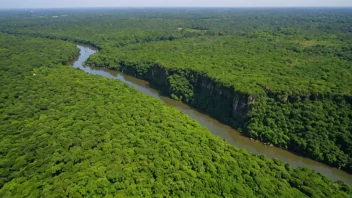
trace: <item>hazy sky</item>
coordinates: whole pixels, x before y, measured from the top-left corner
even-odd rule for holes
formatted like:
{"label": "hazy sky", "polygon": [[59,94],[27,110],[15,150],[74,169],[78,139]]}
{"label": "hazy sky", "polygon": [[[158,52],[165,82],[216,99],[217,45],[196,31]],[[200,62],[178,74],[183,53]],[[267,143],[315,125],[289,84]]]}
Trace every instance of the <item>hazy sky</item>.
{"label": "hazy sky", "polygon": [[0,0],[0,8],[47,8],[70,7],[300,7],[304,6],[323,7],[329,6],[348,7],[352,7],[352,0],[167,0],[99,0]]}

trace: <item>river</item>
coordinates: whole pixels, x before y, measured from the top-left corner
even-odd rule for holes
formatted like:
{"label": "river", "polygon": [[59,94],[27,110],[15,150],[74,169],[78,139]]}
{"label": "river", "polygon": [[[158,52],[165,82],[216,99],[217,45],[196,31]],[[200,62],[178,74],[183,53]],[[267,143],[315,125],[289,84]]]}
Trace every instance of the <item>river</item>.
{"label": "river", "polygon": [[263,154],[270,158],[275,158],[279,159],[295,168],[300,167],[304,167],[312,169],[328,177],[334,181],[340,180],[351,186],[352,186],[352,175],[336,168],[333,168],[310,159],[299,156],[282,149],[275,147],[267,146],[262,143],[254,141],[248,138],[243,136],[238,132],[232,128],[212,118],[181,102],[173,100],[160,94],[160,92],[150,87],[148,82],[123,74],[123,73],[105,68],[88,66],[82,66],[82,64],[90,55],[96,53],[95,49],[88,46],[80,45],[76,45],[81,51],[80,56],[73,61],[73,67],[79,68],[85,72],[119,80],[129,85],[146,94],[158,99],[167,105],[172,106],[196,120],[202,125],[208,128],[211,133],[226,139],[228,143],[237,147],[245,149],[250,152],[256,154]]}

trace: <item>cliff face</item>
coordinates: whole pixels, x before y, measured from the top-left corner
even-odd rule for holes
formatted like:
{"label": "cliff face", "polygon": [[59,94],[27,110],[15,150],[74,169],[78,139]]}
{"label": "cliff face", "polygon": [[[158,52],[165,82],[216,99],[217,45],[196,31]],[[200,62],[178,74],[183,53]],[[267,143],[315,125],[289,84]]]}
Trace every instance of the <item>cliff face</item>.
{"label": "cliff face", "polygon": [[[119,70],[129,75],[146,80],[152,85],[172,98],[178,100],[180,100],[206,113],[216,119],[224,123],[229,125],[248,136],[257,140],[296,152],[313,159],[335,167],[338,167],[351,172],[352,166],[350,154],[352,150],[351,137],[349,132],[352,128],[350,120],[352,113],[352,109],[351,104],[352,100],[350,96],[313,93],[304,93],[300,95],[290,95],[287,93],[275,93],[264,87],[265,95],[256,98],[253,96],[242,92],[236,91],[234,87],[224,85],[209,77],[201,72],[197,72],[190,69],[169,69],[157,64],[151,63],[138,64],[134,62],[120,61],[117,66],[106,65],[110,68]],[[90,61],[95,65],[94,61]]]}
{"label": "cliff face", "polygon": [[238,129],[241,129],[249,117],[251,110],[250,105],[255,102],[255,97],[235,91],[233,87],[227,87],[200,73],[193,71],[177,69],[168,69],[158,65],[150,66],[147,71],[142,73],[137,71],[132,67],[122,67],[119,69],[130,75],[149,81],[152,85],[156,87],[173,98],[180,100],[195,107],[200,110],[205,112],[217,119]]}
{"label": "cliff face", "polygon": [[244,123],[248,118],[248,114],[250,111],[250,104],[255,100],[254,97],[248,95],[240,92],[235,91],[233,87],[227,87],[218,83],[211,79],[200,74],[196,84],[196,93],[195,100],[193,105],[196,107],[201,109],[223,122],[229,124],[234,127],[238,129],[242,127]]}

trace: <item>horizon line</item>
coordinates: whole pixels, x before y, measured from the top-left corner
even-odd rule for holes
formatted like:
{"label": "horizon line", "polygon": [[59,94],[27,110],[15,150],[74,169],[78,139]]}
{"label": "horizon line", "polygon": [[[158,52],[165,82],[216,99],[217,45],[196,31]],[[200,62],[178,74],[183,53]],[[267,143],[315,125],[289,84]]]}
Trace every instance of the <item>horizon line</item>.
{"label": "horizon line", "polygon": [[149,8],[230,8],[228,9],[235,8],[255,8],[253,9],[262,8],[344,8],[349,9],[347,8],[352,8],[352,4],[351,6],[237,6],[233,6],[229,7],[221,6],[217,7],[213,6],[198,6],[200,7],[194,6],[92,6],[72,7],[24,7],[16,8],[12,7],[6,8],[0,8],[0,10],[13,10],[32,9],[100,9],[105,8],[103,9],[110,8],[112,9],[117,8],[136,8],[140,9]]}

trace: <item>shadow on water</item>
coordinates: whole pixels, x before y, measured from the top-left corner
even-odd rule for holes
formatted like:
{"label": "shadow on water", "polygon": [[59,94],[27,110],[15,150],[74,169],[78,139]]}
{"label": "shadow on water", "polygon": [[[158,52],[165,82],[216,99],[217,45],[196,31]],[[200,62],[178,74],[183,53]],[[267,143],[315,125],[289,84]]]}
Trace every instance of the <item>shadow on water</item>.
{"label": "shadow on water", "polygon": [[328,166],[310,159],[296,155],[283,149],[264,145],[263,143],[257,142],[243,136],[237,131],[232,128],[189,106],[181,102],[173,100],[163,95],[158,91],[152,88],[148,82],[123,74],[123,73],[105,68],[89,66],[82,66],[83,62],[87,60],[90,55],[94,54],[97,51],[89,46],[79,45],[77,46],[81,51],[81,55],[77,59],[73,61],[73,67],[78,68],[88,73],[103,76],[108,78],[117,79],[129,85],[146,94],[158,99],[167,105],[172,106],[196,120],[202,125],[208,128],[211,133],[227,140],[228,143],[237,147],[245,149],[250,152],[256,154],[263,154],[270,158],[275,158],[279,159],[295,168],[300,167],[310,168],[328,177],[334,181],[340,180],[352,186],[352,175],[349,174],[341,170],[334,168]]}

